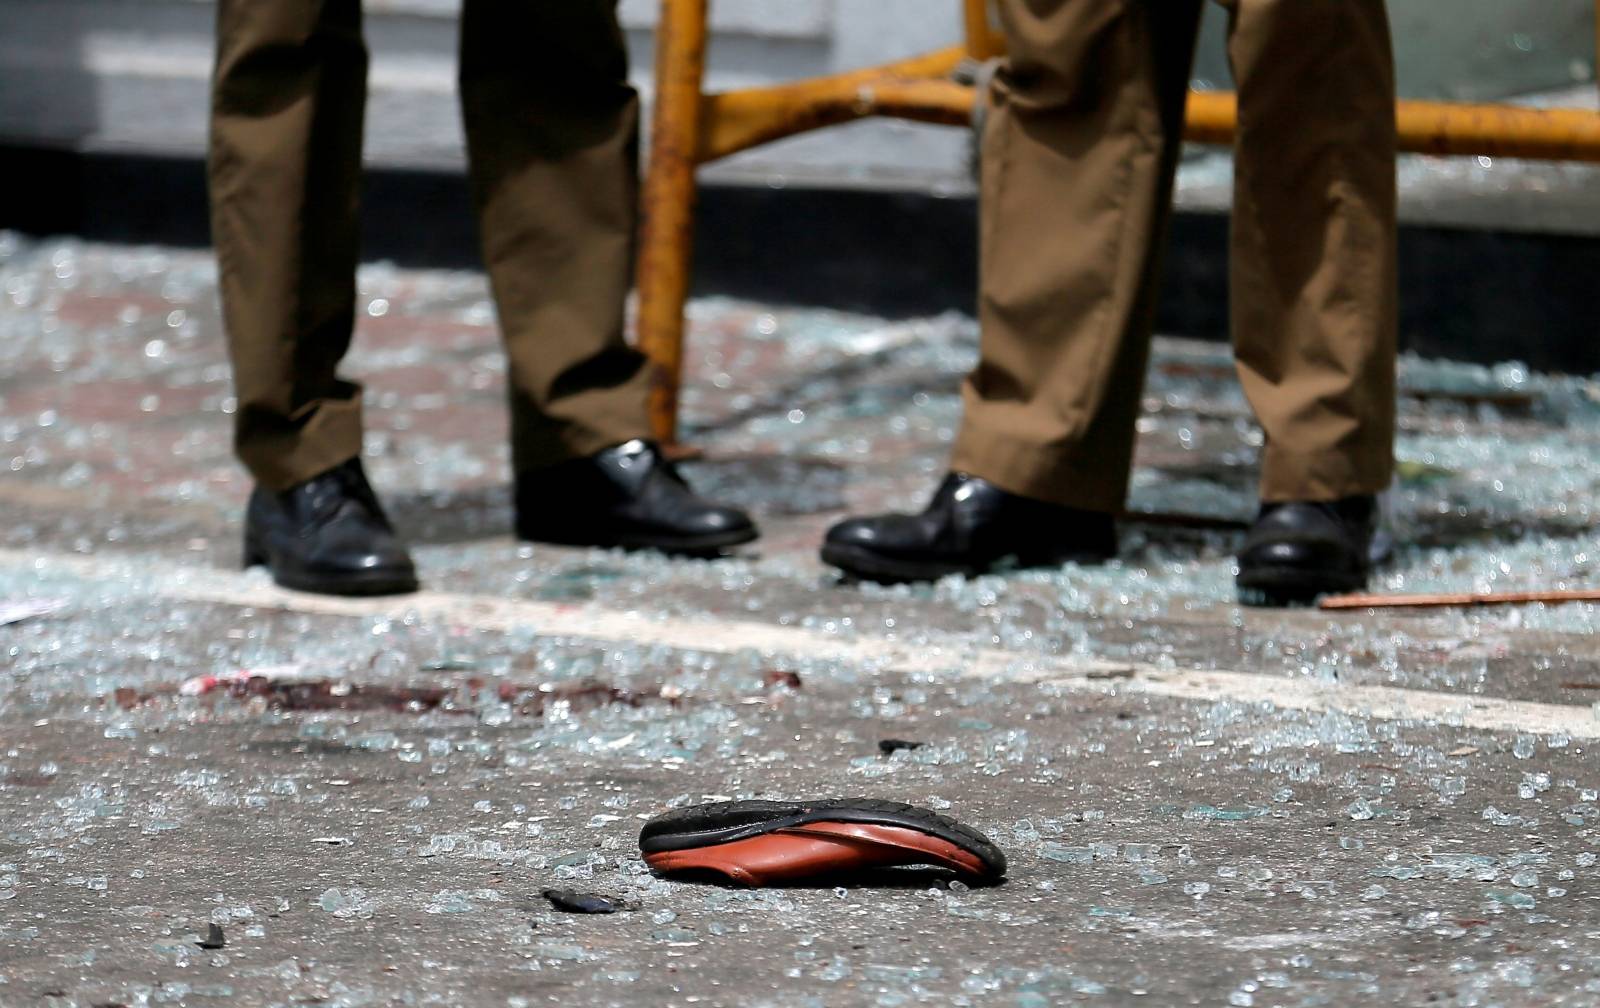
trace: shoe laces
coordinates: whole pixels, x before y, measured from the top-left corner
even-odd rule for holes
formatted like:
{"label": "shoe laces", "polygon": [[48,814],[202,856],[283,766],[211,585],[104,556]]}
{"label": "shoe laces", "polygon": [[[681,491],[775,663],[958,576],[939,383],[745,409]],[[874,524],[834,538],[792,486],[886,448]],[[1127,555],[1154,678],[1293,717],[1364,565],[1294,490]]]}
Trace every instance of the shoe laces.
{"label": "shoe laces", "polygon": [[318,526],[324,525],[338,515],[347,501],[354,501],[379,521],[387,524],[381,506],[357,467],[350,463],[345,463],[314,478],[307,490],[306,501],[312,522]]}

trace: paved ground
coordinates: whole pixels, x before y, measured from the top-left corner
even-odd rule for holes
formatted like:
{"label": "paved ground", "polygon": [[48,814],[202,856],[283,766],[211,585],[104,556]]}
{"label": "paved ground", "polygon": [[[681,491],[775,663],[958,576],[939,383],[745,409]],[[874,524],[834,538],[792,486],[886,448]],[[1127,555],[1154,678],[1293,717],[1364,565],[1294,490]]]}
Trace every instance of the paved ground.
{"label": "paved ground", "polygon": [[[844,512],[920,500],[937,477],[957,414],[954,385],[973,355],[971,324],[957,317],[904,323],[729,303],[696,306],[689,436],[708,451],[693,478],[756,511],[768,535],[741,555],[712,563],[518,545],[509,538],[500,361],[480,278],[367,269],[357,374],[371,383],[370,465],[417,546],[429,592],[411,599],[352,602],[288,594],[233,568],[245,482],[227,456],[229,399],[208,260],[192,253],[0,240],[0,622],[0,694],[0,1005],[904,1005],[909,1004],[1600,1005],[1600,778],[1589,750],[1600,736],[1600,616],[1591,605],[1415,615],[1241,609],[1231,595],[1229,526],[1250,514],[1254,429],[1216,347],[1163,340],[1152,369],[1133,510],[1116,564],[893,589],[838,584],[813,558],[819,532]],[[1600,396],[1588,381],[1409,361],[1394,524],[1405,545],[1380,587],[1389,590],[1591,586],[1600,556],[1592,507],[1600,477]],[[979,891],[909,872],[808,889],[747,892],[651,879],[635,848],[640,819],[706,797],[860,793],[933,805],[988,832],[1011,856],[1008,883]],[[194,677],[286,664],[320,684],[265,696],[178,694]],[[537,895],[556,884],[635,899],[638,911],[609,917],[558,916]],[[210,922],[223,926],[225,947],[198,948]],[[885,737],[927,743],[884,758]]]}

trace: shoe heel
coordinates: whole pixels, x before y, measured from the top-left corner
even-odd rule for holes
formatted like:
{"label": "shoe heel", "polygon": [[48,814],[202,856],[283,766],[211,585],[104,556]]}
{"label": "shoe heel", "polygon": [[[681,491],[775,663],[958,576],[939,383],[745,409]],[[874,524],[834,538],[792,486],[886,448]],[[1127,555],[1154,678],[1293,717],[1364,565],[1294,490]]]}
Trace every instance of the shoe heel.
{"label": "shoe heel", "polygon": [[266,556],[247,540],[244,544],[241,556],[241,569],[248,570],[254,567],[267,565]]}

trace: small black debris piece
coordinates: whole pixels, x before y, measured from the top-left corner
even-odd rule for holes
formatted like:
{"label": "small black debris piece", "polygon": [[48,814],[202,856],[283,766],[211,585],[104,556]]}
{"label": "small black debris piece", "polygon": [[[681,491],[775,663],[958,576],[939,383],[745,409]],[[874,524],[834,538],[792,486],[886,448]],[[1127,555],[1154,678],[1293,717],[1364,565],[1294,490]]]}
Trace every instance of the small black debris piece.
{"label": "small black debris piece", "polygon": [[878,746],[882,755],[889,755],[898,750],[913,750],[923,747],[925,743],[918,741],[911,741],[899,739],[884,739],[879,741]]}
{"label": "small black debris piece", "polygon": [[428,662],[421,665],[421,670],[427,672],[440,673],[475,671],[478,667],[478,663],[470,659],[456,658],[449,658]]}
{"label": "small black debris piece", "polygon": [[212,923],[208,926],[206,937],[196,942],[201,949],[214,950],[224,948],[226,943],[224,931],[218,924]]}
{"label": "small black debris piece", "polygon": [[616,898],[594,893],[583,893],[571,890],[550,889],[543,889],[541,894],[557,910],[564,913],[587,914],[608,914],[636,909],[633,905]]}
{"label": "small black debris piece", "polygon": [[[809,880],[863,869],[922,865],[949,870],[976,884],[995,884],[1006,875],[1006,855],[977,830],[931,810],[879,798],[828,798],[724,801],[675,809],[648,820],[640,830],[640,848],[648,868],[661,875],[716,874],[740,886],[756,887]],[[844,843],[818,843],[821,837],[843,837]]]}

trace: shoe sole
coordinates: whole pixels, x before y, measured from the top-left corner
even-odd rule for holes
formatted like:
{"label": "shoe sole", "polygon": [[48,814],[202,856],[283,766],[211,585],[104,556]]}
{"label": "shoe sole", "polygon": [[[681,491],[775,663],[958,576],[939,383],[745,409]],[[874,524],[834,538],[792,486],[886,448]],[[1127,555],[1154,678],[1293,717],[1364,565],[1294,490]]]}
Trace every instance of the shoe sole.
{"label": "shoe sole", "polygon": [[264,554],[247,546],[243,556],[242,567],[247,570],[257,566],[265,567],[271,573],[274,583],[283,588],[314,594],[361,597],[411,594],[419,590],[420,585],[415,575],[386,571],[363,572],[358,574],[324,577],[280,573],[269,563]]}
{"label": "shoe sole", "polygon": [[641,831],[640,846],[649,867],[664,874],[712,873],[748,886],[797,881],[867,868],[915,865],[941,867],[978,881],[994,882],[1006,875],[1006,857],[990,840],[973,829],[930,810],[895,802],[858,798],[795,802],[737,801],[704,805],[668,813],[648,822]]}
{"label": "shoe sole", "polygon": [[967,564],[901,560],[883,556],[862,547],[839,544],[824,544],[820,557],[826,563],[857,579],[876,583],[891,584],[929,581],[952,575],[976,577],[1001,569],[1016,570],[1059,567],[1072,564],[1096,565],[1105,563],[1111,557],[1097,553],[1074,553],[1045,557],[1021,557],[1013,555],[986,564]]}
{"label": "shoe sole", "polygon": [[1275,608],[1312,604],[1323,596],[1362,590],[1367,587],[1369,580],[1365,574],[1332,571],[1310,572],[1303,569],[1279,567],[1265,567],[1236,575],[1236,587],[1241,604]]}
{"label": "shoe sole", "polygon": [[753,529],[685,537],[669,537],[642,535],[620,535],[602,536],[566,535],[519,528],[516,534],[520,540],[563,546],[600,548],[619,548],[632,551],[653,550],[665,553],[702,556],[715,554],[723,550],[759,539],[759,530]]}

